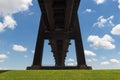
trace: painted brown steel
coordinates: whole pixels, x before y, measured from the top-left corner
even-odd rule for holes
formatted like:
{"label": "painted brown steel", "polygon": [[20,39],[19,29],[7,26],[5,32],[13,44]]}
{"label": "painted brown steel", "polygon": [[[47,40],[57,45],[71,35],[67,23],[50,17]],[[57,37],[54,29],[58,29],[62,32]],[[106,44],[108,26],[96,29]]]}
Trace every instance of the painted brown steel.
{"label": "painted brown steel", "polygon": [[[33,63],[32,66],[27,68],[28,69],[91,69],[91,67],[88,67],[86,64],[84,52],[82,41],[81,33],[79,24],[78,15],[77,13],[80,1],[81,0],[38,0],[40,7],[42,15],[41,18],[38,34],[37,43],[36,41],[36,46]],[[53,52],[53,56],[55,60],[55,66],[51,67],[47,66],[42,66],[42,58],[44,45],[44,41],[45,39],[49,40],[49,44],[51,47],[51,51]],[[71,40],[75,40],[76,55],[77,59],[77,66],[71,67],[73,66],[65,66],[65,61],[68,50],[70,43]]]}

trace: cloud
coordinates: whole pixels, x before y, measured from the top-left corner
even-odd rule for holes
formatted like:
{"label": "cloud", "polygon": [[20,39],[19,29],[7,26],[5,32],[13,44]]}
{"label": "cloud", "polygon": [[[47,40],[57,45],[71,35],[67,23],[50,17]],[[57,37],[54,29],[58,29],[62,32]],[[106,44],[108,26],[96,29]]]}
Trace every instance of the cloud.
{"label": "cloud", "polygon": [[99,16],[101,17],[98,17],[97,22],[92,25],[98,27],[99,27],[99,28],[107,26],[114,26],[114,23],[112,21],[114,18],[114,16],[111,16],[107,18],[102,17],[104,16]]}
{"label": "cloud", "polygon": [[111,29],[111,34],[116,35],[120,35],[120,24],[118,24],[114,27],[113,27],[112,31]]}
{"label": "cloud", "polygon": [[81,13],[91,13],[96,11],[91,9],[90,9],[87,9]]}
{"label": "cloud", "polygon": [[119,5],[118,6],[119,10],[120,8],[120,0],[118,0]]}
{"label": "cloud", "polygon": [[118,7],[120,10],[120,0],[114,0],[112,1],[117,1],[118,3]]}
{"label": "cloud", "polygon": [[66,61],[66,65],[69,66],[76,66],[77,64],[77,63],[74,59],[70,58],[69,57]]}
{"label": "cloud", "polygon": [[4,54],[0,54],[0,62],[4,62],[7,57],[8,59],[8,56]]}
{"label": "cloud", "polygon": [[102,4],[107,0],[94,0],[94,1],[97,5]]}
{"label": "cloud", "polygon": [[100,63],[102,64],[100,65],[107,65],[111,63],[109,61],[105,61]]}
{"label": "cloud", "polygon": [[93,58],[91,59],[87,59],[88,62],[94,62],[99,61],[97,59]]}
{"label": "cloud", "polygon": [[72,63],[68,63],[67,66],[74,66],[74,63],[70,62]]}
{"label": "cloud", "polygon": [[33,15],[34,13],[35,12],[31,12],[27,15]]}
{"label": "cloud", "polygon": [[120,63],[120,61],[114,58],[112,59],[108,60],[110,61],[105,61],[101,62],[101,65],[106,65],[116,63]]}
{"label": "cloud", "polygon": [[93,52],[88,50],[86,50],[84,51],[86,56],[95,56],[97,55]]}
{"label": "cloud", "polygon": [[35,52],[35,50],[30,51],[34,54]]}
{"label": "cloud", "polygon": [[66,61],[70,62],[74,62],[74,59],[70,58]]}
{"label": "cloud", "polygon": [[17,24],[17,23],[13,17],[14,14],[28,10],[29,10],[29,6],[33,5],[32,4],[32,0],[9,0],[11,1],[7,0],[0,0],[0,17],[1,17],[3,21],[1,22],[0,23],[0,32],[4,32],[6,28],[12,29],[13,30]]}
{"label": "cloud", "polygon": [[92,12],[92,11],[93,10],[89,9],[84,10],[89,13]]}
{"label": "cloud", "polygon": [[12,49],[15,51],[23,52],[27,51],[27,48],[26,48],[21,45],[14,44]]}
{"label": "cloud", "polygon": [[115,45],[111,42],[114,42],[114,40],[110,35],[106,34],[101,38],[99,36],[95,35],[90,35],[87,40],[88,42],[92,42],[92,44],[90,44],[90,46],[96,49],[101,49],[99,48],[108,49],[114,49],[115,47]]}
{"label": "cloud", "polygon": [[111,59],[109,60],[113,63],[120,63],[120,61],[116,59]]}
{"label": "cloud", "polygon": [[0,59],[4,59],[7,58],[7,55],[3,54],[0,54]]}
{"label": "cloud", "polygon": [[[10,15],[24,11],[28,10],[30,8],[28,7],[32,5],[32,0],[9,0],[11,1],[7,0],[0,0],[0,15],[3,16]],[[9,2],[10,2],[10,3],[9,4]]]}
{"label": "cloud", "polygon": [[16,22],[12,16],[5,16],[3,22],[0,22],[0,32],[4,32],[6,28],[12,29],[13,30],[17,24]]}

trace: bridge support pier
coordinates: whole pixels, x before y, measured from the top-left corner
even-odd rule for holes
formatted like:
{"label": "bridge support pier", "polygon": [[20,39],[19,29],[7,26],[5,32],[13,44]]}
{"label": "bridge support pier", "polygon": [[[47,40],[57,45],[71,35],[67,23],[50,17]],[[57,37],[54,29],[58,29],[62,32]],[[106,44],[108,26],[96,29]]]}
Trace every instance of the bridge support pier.
{"label": "bridge support pier", "polygon": [[[39,27],[38,35],[36,45],[34,57],[33,63],[31,67],[27,67],[28,70],[48,69],[92,69],[91,67],[86,65],[85,56],[82,42],[82,38],[79,24],[78,15],[77,13],[78,7],[80,0],[68,0],[70,1],[64,0],[38,0],[39,4],[40,4],[41,12],[42,12],[41,19]],[[44,41],[45,39],[49,40],[49,43],[51,47],[55,61],[55,66],[42,66],[42,61],[44,45]],[[70,40],[75,40],[76,57],[77,59],[77,66],[65,66],[65,58],[68,51],[69,46],[70,42]]]}

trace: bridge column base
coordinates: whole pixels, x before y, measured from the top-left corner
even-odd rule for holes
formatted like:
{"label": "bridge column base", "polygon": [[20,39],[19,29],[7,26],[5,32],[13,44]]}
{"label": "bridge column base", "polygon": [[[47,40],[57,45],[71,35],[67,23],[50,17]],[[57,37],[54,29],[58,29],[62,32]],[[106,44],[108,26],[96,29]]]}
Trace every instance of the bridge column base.
{"label": "bridge column base", "polygon": [[82,69],[85,70],[83,69],[88,70],[92,70],[92,67],[90,66],[85,65],[81,65],[76,67],[80,68],[78,69]]}
{"label": "bridge column base", "polygon": [[31,65],[33,66],[29,66],[28,65],[27,70],[37,70],[41,69],[41,66],[37,65]]}
{"label": "bridge column base", "polygon": [[42,66],[42,67],[38,65],[34,65],[30,67],[27,67],[27,70],[76,70],[74,69],[81,70],[92,70],[92,68],[93,67],[84,65],[78,66],[66,66],[62,67],[50,66]]}

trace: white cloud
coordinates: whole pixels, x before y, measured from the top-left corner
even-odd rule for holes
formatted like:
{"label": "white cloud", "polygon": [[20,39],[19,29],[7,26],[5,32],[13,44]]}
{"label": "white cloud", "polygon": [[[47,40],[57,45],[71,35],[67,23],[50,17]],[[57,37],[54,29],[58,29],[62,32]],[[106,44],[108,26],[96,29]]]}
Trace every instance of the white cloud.
{"label": "white cloud", "polygon": [[99,61],[97,59],[93,58],[92,61],[95,61],[93,62]]}
{"label": "white cloud", "polygon": [[27,48],[26,48],[21,45],[14,44],[12,49],[16,51],[23,52],[27,51]]}
{"label": "white cloud", "polygon": [[97,59],[93,58],[91,59],[87,59],[88,62],[94,62],[99,61]]}
{"label": "white cloud", "polygon": [[0,54],[0,59],[6,59],[7,57],[8,56],[4,54]]}
{"label": "white cloud", "polygon": [[87,59],[88,62],[94,62],[90,59]]}
{"label": "white cloud", "polygon": [[69,66],[76,66],[77,64],[77,63],[74,59],[70,58],[69,58],[67,59],[66,60],[66,65]]}
{"label": "white cloud", "polygon": [[120,10],[120,0],[114,0],[112,1],[117,1],[118,3],[118,7]]}
{"label": "white cloud", "polygon": [[89,9],[84,10],[89,13],[92,12],[92,11],[93,10]]}
{"label": "white cloud", "polygon": [[114,26],[114,23],[112,21],[114,18],[114,16],[111,16],[107,18],[102,17],[104,16],[99,16],[101,17],[98,17],[97,22],[92,25],[98,27],[99,27],[99,28],[107,26]]}
{"label": "white cloud", "polygon": [[3,16],[10,15],[24,11],[28,10],[30,8],[28,7],[32,5],[32,0],[9,0],[11,1],[7,0],[0,0],[0,15]]}
{"label": "white cloud", "polygon": [[106,65],[116,63],[120,63],[120,61],[114,58],[112,59],[108,60],[110,61],[105,61],[101,62],[101,65]]}
{"label": "white cloud", "polygon": [[120,24],[118,24],[114,27],[113,28],[111,31],[112,34],[116,35],[120,35]]}
{"label": "white cloud", "polygon": [[107,65],[111,63],[109,61],[105,61],[100,63],[102,64],[100,65]]}
{"label": "white cloud", "polygon": [[8,28],[13,30],[17,24],[13,17],[11,16],[5,16],[3,22],[0,22],[0,32],[4,32],[5,29]]}
{"label": "white cloud", "polygon": [[95,56],[97,55],[93,52],[88,50],[86,50],[84,51],[86,56]]}
{"label": "white cloud", "polygon": [[35,50],[30,51],[34,54],[35,52]]}
{"label": "white cloud", "polygon": [[70,62],[74,62],[74,59],[70,58],[66,61]]}
{"label": "white cloud", "polygon": [[70,62],[72,63],[68,63],[67,66],[74,66],[74,63]]}
{"label": "white cloud", "polygon": [[101,38],[99,36],[95,35],[90,35],[87,40],[89,41],[87,42],[92,42],[92,44],[90,46],[96,49],[101,49],[99,48],[108,49],[114,49],[115,47],[115,45],[111,42],[114,42],[114,40],[110,35],[106,34]]}
{"label": "white cloud", "polygon": [[119,10],[120,8],[120,0],[118,0],[119,5],[118,6]]}
{"label": "white cloud", "polygon": [[107,0],[94,0],[97,5],[102,4]]}
{"label": "white cloud", "polygon": [[31,12],[27,15],[33,15],[34,13],[35,12]]}
{"label": "white cloud", "polygon": [[32,0],[9,0],[11,1],[7,0],[0,0],[0,16],[3,20],[3,22],[0,22],[0,32],[6,31],[4,30],[7,28],[12,29],[13,30],[17,24],[13,17],[12,16],[17,13],[25,11],[29,9],[29,6],[33,5],[32,4]]}
{"label": "white cloud", "polygon": [[3,54],[0,54],[0,62],[4,62],[7,57],[8,59],[7,55]]}
{"label": "white cloud", "polygon": [[81,13],[91,13],[96,11],[91,9],[90,9],[87,9]]}
{"label": "white cloud", "polygon": [[111,59],[109,60],[113,63],[120,63],[120,61],[116,59]]}

